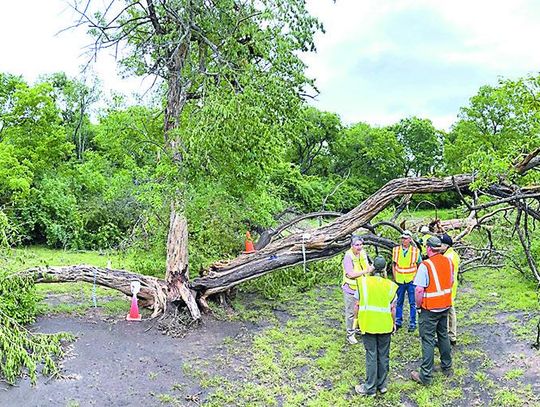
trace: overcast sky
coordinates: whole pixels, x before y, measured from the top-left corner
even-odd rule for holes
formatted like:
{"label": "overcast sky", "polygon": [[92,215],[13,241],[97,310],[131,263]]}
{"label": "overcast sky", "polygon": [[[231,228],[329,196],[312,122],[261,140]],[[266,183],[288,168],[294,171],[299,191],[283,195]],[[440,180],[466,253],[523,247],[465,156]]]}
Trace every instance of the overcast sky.
{"label": "overcast sky", "polygon": [[[305,57],[310,75],[316,79],[320,93],[315,104],[320,109],[338,113],[347,124],[362,121],[372,124],[386,125],[412,115],[431,119],[438,128],[447,129],[455,119],[458,112],[483,84],[495,84],[498,77],[515,78],[540,71],[540,1],[536,0],[336,0],[308,0],[310,10],[324,22],[326,34],[317,36],[318,53]],[[3,0],[0,17],[0,71],[23,75],[26,80],[32,82],[41,74],[62,71],[76,77],[85,59],[82,48],[91,41],[82,31],[54,35],[70,24],[74,17],[65,0]],[[112,58],[102,54],[94,68],[107,94],[112,90],[128,93],[145,91],[147,87],[138,79],[119,79],[115,74],[115,64]]]}

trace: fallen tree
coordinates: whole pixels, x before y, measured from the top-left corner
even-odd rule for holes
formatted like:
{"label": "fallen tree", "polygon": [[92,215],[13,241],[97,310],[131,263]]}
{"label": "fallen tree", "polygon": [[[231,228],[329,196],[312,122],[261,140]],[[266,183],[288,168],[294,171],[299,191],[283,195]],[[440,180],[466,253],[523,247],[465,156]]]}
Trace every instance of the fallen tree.
{"label": "fallen tree", "polygon": [[[303,233],[295,233],[272,241],[260,250],[252,254],[243,254],[234,259],[214,263],[198,277],[187,283],[186,287],[198,304],[190,304],[189,309],[194,320],[200,317],[199,308],[208,309],[207,301],[209,296],[225,292],[239,284],[282,268],[331,257],[343,251],[348,247],[350,235],[363,227],[367,227],[370,221],[397,198],[411,194],[434,193],[456,190],[466,192],[473,179],[472,175],[465,174],[444,178],[403,178],[392,180],[355,208],[326,225]],[[54,282],[77,281],[95,282],[100,285],[118,290],[129,296],[129,282],[138,279],[141,283],[141,291],[139,295],[144,305],[153,308],[155,317],[166,310],[169,286],[166,280],[141,275],[123,270],[112,270],[83,265],[77,266],[34,268],[25,272],[31,274],[36,282]],[[536,212],[529,207],[527,211],[523,202],[527,199],[538,199],[540,194],[537,190],[524,193],[503,185],[494,185],[489,188],[489,193],[501,197],[497,202],[511,205],[534,219]],[[384,250],[390,250],[397,243],[369,232],[364,235],[367,244],[376,246]],[[476,212],[464,223],[471,229],[482,223],[481,219],[475,219],[477,210],[495,205],[484,204],[471,207]],[[535,262],[528,256],[529,262]]]}

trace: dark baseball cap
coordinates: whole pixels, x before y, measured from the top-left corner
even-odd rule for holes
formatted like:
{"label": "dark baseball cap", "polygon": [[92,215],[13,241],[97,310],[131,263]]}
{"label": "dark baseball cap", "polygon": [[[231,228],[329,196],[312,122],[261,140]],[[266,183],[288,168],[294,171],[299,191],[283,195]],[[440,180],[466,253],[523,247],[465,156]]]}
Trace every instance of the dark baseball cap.
{"label": "dark baseball cap", "polygon": [[433,248],[440,248],[442,244],[441,239],[438,238],[433,236],[428,239],[426,243],[427,246]]}
{"label": "dark baseball cap", "polygon": [[446,245],[451,246],[453,245],[453,241],[451,237],[447,234],[446,233],[440,236],[441,243]]}

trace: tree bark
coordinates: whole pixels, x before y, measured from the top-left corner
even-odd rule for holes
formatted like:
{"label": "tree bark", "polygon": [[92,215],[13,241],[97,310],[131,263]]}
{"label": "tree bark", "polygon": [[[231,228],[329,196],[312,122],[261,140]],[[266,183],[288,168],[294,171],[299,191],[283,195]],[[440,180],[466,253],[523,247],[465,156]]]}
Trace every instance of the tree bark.
{"label": "tree bark", "polygon": [[30,275],[36,283],[50,283],[73,282],[81,281],[91,283],[95,281],[97,285],[103,286],[117,290],[129,296],[132,296],[130,285],[131,281],[139,281],[141,284],[141,289],[137,296],[141,301],[141,306],[152,308],[154,311],[152,316],[155,317],[164,311],[166,306],[166,292],[167,288],[164,280],[154,277],[142,275],[124,270],[106,269],[88,265],[77,265],[73,266],[53,266],[32,268],[21,274]]}
{"label": "tree bark", "polygon": [[189,276],[188,257],[188,238],[187,221],[183,213],[178,212],[176,208],[178,204],[174,203],[171,205],[170,222],[167,245],[167,255],[166,274],[165,278],[167,285],[167,298],[168,302],[175,302],[181,299],[187,306],[194,320],[200,319],[201,315],[194,295],[188,287]]}

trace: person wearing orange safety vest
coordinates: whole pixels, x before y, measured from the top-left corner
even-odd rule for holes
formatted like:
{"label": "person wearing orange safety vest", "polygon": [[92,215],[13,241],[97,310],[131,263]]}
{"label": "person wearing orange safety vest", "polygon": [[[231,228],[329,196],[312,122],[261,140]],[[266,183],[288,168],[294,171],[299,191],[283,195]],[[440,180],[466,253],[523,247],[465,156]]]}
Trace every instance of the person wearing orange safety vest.
{"label": "person wearing orange safety vest", "polygon": [[373,276],[360,277],[357,282],[358,292],[358,322],[365,350],[366,368],[366,379],[364,384],[354,386],[357,394],[368,396],[375,396],[378,390],[381,394],[387,393],[387,380],[389,368],[389,357],[391,336],[395,329],[395,295],[398,287],[394,282],[381,276],[387,266],[384,257],[378,256],[373,261],[374,269]]}
{"label": "person wearing orange safety vest", "polygon": [[397,297],[396,320],[396,329],[400,329],[403,322],[403,307],[406,293],[408,297],[410,310],[409,327],[409,332],[413,332],[416,328],[416,310],[414,296],[415,288],[413,282],[417,270],[417,266],[421,261],[420,251],[412,243],[412,233],[406,229],[401,236],[401,244],[393,248],[393,273],[394,281],[398,284]]}
{"label": "person wearing orange safety vest", "polygon": [[457,252],[453,248],[453,241],[451,237],[447,234],[443,234],[440,238],[442,243],[442,248],[444,252],[444,256],[450,258],[453,264],[454,277],[454,281],[452,289],[452,299],[453,305],[449,308],[448,317],[448,333],[451,345],[456,345],[457,341],[457,320],[455,308],[455,300],[457,293],[458,277],[458,273],[460,258]]}
{"label": "person wearing orange safety vest", "polygon": [[355,309],[357,301],[357,281],[358,277],[365,275],[373,270],[366,252],[363,248],[363,239],[359,236],[353,235],[351,239],[351,248],[345,253],[342,264],[343,268],[342,291],[343,291],[345,307],[346,337],[347,341],[352,345],[358,342],[355,336],[355,329],[354,325],[355,313]]}
{"label": "person wearing orange safety vest", "polygon": [[411,378],[418,383],[426,385],[431,384],[433,375],[434,357],[434,349],[436,345],[439,349],[442,370],[445,375],[451,375],[452,362],[451,347],[447,327],[448,311],[452,304],[453,265],[450,259],[441,254],[442,248],[441,240],[437,237],[430,237],[426,244],[428,259],[422,262],[418,269],[414,282],[416,286],[416,301],[419,312],[419,329],[422,345],[422,360],[420,371],[411,371]]}

